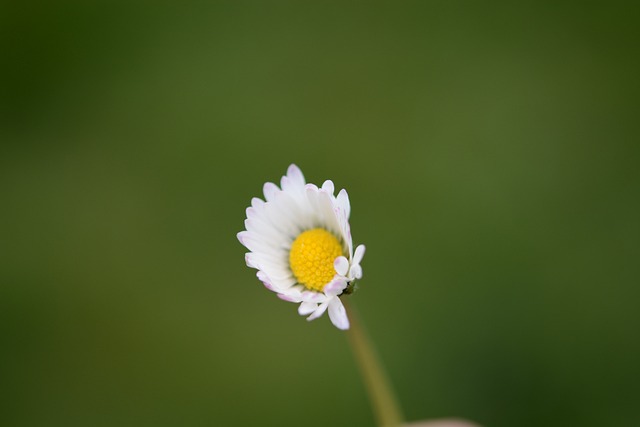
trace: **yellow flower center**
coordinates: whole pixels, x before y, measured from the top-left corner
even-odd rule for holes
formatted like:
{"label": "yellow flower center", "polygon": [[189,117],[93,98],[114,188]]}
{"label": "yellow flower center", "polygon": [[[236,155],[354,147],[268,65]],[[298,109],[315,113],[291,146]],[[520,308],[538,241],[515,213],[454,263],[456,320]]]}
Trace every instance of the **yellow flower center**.
{"label": "yellow flower center", "polygon": [[342,246],[337,238],[329,232],[320,228],[315,228],[304,232],[299,235],[292,244],[289,256],[290,267],[297,281],[308,289],[318,291],[322,291],[325,285],[331,281],[336,273],[334,267],[334,260],[342,254]]}

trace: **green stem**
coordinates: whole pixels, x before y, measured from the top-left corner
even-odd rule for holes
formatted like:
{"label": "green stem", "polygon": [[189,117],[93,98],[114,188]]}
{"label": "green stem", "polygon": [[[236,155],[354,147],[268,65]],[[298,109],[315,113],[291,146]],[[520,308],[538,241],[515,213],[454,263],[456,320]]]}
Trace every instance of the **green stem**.
{"label": "green stem", "polygon": [[350,328],[347,332],[347,336],[366,388],[377,420],[380,427],[398,427],[402,425],[403,421],[401,410],[393,392],[389,381],[376,354],[372,344],[360,323],[357,313],[345,300],[349,298],[343,298],[342,301],[346,308],[350,319]]}

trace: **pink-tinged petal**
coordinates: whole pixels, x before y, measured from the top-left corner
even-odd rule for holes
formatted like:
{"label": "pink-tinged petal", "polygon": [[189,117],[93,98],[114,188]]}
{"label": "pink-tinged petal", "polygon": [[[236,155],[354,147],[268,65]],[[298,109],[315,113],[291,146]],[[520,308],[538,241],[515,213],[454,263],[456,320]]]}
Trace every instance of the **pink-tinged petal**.
{"label": "pink-tinged petal", "polygon": [[245,254],[245,261],[247,266],[251,268],[259,269],[257,258],[254,254],[250,252]]}
{"label": "pink-tinged petal", "polygon": [[355,253],[352,262],[355,264],[359,264],[362,260],[365,253],[365,249],[366,249],[364,245],[360,245],[355,249]]}
{"label": "pink-tinged petal", "polygon": [[346,219],[348,219],[350,215],[350,203],[347,191],[343,189],[338,193],[337,200],[338,206],[339,206],[343,209],[345,213]]}
{"label": "pink-tinged petal", "polygon": [[311,321],[321,316],[327,309],[329,302],[330,301],[326,301],[319,305],[319,307],[308,317],[307,318],[308,321]]}
{"label": "pink-tinged petal", "polygon": [[329,284],[325,285],[323,291],[326,295],[330,296],[334,296],[339,294],[347,287],[348,283],[347,281],[341,278],[334,278]]}
{"label": "pink-tinged petal", "polygon": [[348,272],[349,267],[349,263],[346,257],[342,256],[338,256],[334,261],[334,267],[337,273],[342,276],[346,276]]}
{"label": "pink-tinged petal", "polygon": [[262,282],[265,287],[266,288],[271,291],[273,292],[277,292],[278,290],[271,285],[270,283],[266,282]]}
{"label": "pink-tinged petal", "polygon": [[334,185],[332,181],[331,180],[327,180],[323,183],[322,188],[323,190],[327,192],[331,195],[333,195],[334,191]]}
{"label": "pink-tinged petal", "polygon": [[262,199],[255,197],[251,199],[251,206],[254,208],[258,208],[263,206],[265,202]]}
{"label": "pink-tinged petal", "polygon": [[298,309],[298,313],[303,316],[304,316],[308,315],[312,313],[318,308],[318,304],[317,303],[309,302],[302,302],[299,307]]}
{"label": "pink-tinged petal", "polygon": [[272,283],[269,277],[264,271],[260,270],[258,271],[257,271],[256,275],[260,281]]}
{"label": "pink-tinged petal", "polygon": [[266,201],[268,202],[272,201],[275,196],[280,190],[274,183],[268,182],[266,183],[265,183],[263,187],[263,191]]}
{"label": "pink-tinged petal", "polygon": [[302,301],[298,300],[300,299],[293,296],[285,294],[279,293],[276,295],[281,299],[285,301],[290,302],[297,303]]}
{"label": "pink-tinged petal", "polygon": [[320,303],[325,301],[327,296],[323,293],[321,293],[313,291],[306,290],[301,293],[300,299],[303,301],[308,302]]}
{"label": "pink-tinged petal", "polygon": [[246,237],[248,233],[247,231],[242,231],[238,233],[237,232],[237,237],[240,243],[246,247],[247,247],[246,241]]}
{"label": "pink-tinged petal", "polygon": [[329,316],[332,323],[338,328],[342,330],[346,330],[349,329],[350,325],[345,308],[340,299],[341,298],[336,297],[331,300],[329,304],[328,311]]}
{"label": "pink-tinged petal", "polygon": [[287,172],[287,176],[291,181],[291,182],[296,184],[297,185],[302,186],[306,183],[304,176],[302,172],[298,166],[294,164],[292,164],[288,167]]}
{"label": "pink-tinged petal", "polygon": [[299,292],[294,289],[296,282],[294,278],[276,278],[271,276],[267,274],[263,270],[259,270],[256,275],[261,282],[267,282],[275,289],[279,292],[294,296],[298,301],[302,301],[299,297]]}

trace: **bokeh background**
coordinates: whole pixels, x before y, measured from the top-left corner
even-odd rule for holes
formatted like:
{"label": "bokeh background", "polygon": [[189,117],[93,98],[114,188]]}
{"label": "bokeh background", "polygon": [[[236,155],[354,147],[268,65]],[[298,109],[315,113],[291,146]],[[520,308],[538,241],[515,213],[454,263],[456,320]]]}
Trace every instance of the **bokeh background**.
{"label": "bokeh background", "polygon": [[300,166],[311,183],[329,178],[350,192],[354,238],[368,247],[360,290],[352,297],[386,366],[409,420],[461,415],[487,426],[640,426],[639,269],[640,241],[638,8],[630,2],[541,2],[491,3],[447,1],[370,3],[362,2],[56,2],[3,4],[1,8],[0,159],[0,424],[4,426],[373,426],[374,421],[345,337],[324,318],[307,324],[292,306],[265,290],[244,263],[244,250],[234,235],[243,228],[244,209],[266,181],[277,181],[292,161]]}

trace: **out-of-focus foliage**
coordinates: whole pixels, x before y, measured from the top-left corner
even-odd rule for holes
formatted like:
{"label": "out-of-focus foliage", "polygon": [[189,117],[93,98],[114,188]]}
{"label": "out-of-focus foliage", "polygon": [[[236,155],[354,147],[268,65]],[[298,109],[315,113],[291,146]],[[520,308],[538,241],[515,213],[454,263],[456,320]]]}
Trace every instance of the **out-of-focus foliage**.
{"label": "out-of-focus foliage", "polygon": [[251,197],[259,195],[263,181],[277,180],[294,161],[315,184],[329,178],[351,194],[353,238],[369,248],[363,264],[365,277],[352,300],[368,325],[410,420],[459,415],[489,426],[567,426],[638,425],[640,365],[638,292],[640,231],[638,11],[628,2],[595,4],[436,2],[374,3],[152,2],[56,2],[3,5],[0,14],[0,189],[0,424],[8,426],[371,426],[374,421],[343,334],[325,318],[309,323],[263,288],[243,261],[244,250],[235,239]]}

